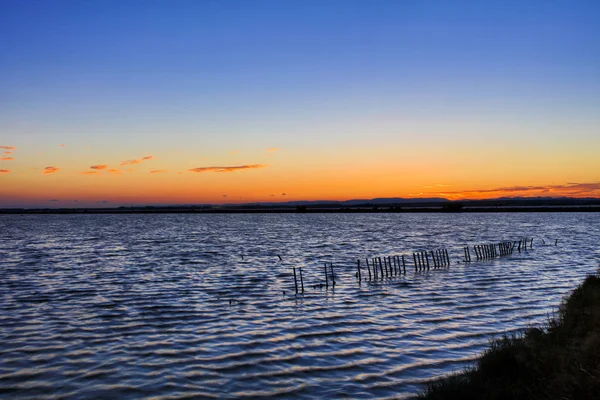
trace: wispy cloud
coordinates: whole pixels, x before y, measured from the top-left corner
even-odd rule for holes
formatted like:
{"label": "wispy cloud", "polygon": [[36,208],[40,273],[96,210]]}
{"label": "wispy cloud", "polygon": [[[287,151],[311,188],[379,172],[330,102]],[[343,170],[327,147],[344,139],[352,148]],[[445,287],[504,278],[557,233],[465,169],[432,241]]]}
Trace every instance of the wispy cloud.
{"label": "wispy cloud", "polygon": [[5,151],[4,154],[7,155],[11,155],[15,152],[13,151]]}
{"label": "wispy cloud", "polygon": [[164,173],[169,171],[167,170],[151,170],[150,173],[153,174]]}
{"label": "wispy cloud", "polygon": [[16,147],[14,146],[0,146],[0,149],[12,151],[10,150],[16,150]]}
{"label": "wispy cloud", "polygon": [[515,196],[564,196],[583,197],[587,196],[592,197],[596,197],[600,196],[600,182],[590,182],[586,183],[571,183],[552,185],[521,185],[501,187],[489,189],[484,189],[457,191],[446,192],[437,194],[450,198],[468,198],[495,197],[508,195]]}
{"label": "wispy cloud", "polygon": [[423,188],[428,189],[437,188],[448,187],[451,185],[443,184],[435,184],[431,185],[423,186]]}
{"label": "wispy cloud", "polygon": [[268,156],[272,156],[276,154],[280,149],[275,147],[271,147],[273,148],[267,148],[266,151]]}
{"label": "wispy cloud", "polygon": [[65,146],[65,144],[59,144],[61,145],[59,146],[64,148]]}
{"label": "wispy cloud", "polygon": [[109,165],[94,165],[89,167],[91,168],[89,169],[98,170],[103,170],[109,167],[107,166]]}
{"label": "wispy cloud", "polygon": [[98,175],[101,173],[98,171],[84,171],[83,174],[86,175]]}
{"label": "wispy cloud", "polygon": [[147,156],[140,159],[124,161],[119,164],[122,166],[136,164],[138,164],[145,161],[154,159],[155,158],[151,155],[149,156]]}
{"label": "wispy cloud", "polygon": [[43,174],[52,174],[57,172],[60,171],[60,168],[54,166],[51,166],[44,168]]}
{"label": "wispy cloud", "polygon": [[11,172],[10,170],[2,169],[0,169],[0,174],[7,174]]}
{"label": "wispy cloud", "polygon": [[13,161],[16,159],[13,157],[0,157],[0,160],[5,161]]}
{"label": "wispy cloud", "polygon": [[206,172],[233,172],[241,170],[254,169],[265,168],[266,165],[255,164],[253,165],[230,166],[220,167],[215,166],[209,167],[203,167],[193,168],[188,171],[195,172],[199,173]]}
{"label": "wispy cloud", "polygon": [[116,175],[120,175],[123,173],[119,170],[115,169],[110,169],[106,172]]}

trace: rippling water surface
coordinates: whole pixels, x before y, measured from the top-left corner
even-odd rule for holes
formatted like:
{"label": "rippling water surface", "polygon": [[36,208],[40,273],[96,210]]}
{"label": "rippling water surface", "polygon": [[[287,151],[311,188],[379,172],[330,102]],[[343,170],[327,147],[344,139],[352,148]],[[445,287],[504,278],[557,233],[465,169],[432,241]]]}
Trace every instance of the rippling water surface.
{"label": "rippling water surface", "polygon": [[[0,396],[15,398],[179,398],[212,397],[219,398],[262,397],[305,398],[396,398],[415,394],[428,379],[461,369],[473,361],[493,336],[543,322],[566,294],[599,266],[600,213],[525,213],[519,214],[347,214],[165,215],[56,215],[0,216]],[[404,254],[446,246],[452,261],[450,268],[420,272],[408,267],[406,275],[358,283],[355,275],[357,258]],[[490,261],[463,264],[462,246],[516,239],[534,237],[534,249]],[[323,262],[333,262],[338,280],[335,289],[316,286],[324,282]],[[292,267],[303,267],[305,294],[294,295]]]}

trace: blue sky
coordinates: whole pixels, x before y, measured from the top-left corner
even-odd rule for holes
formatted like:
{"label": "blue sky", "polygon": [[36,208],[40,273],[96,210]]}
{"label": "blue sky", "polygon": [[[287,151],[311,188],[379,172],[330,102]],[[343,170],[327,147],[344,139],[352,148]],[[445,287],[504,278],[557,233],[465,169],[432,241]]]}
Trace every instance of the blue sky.
{"label": "blue sky", "polygon": [[534,144],[544,137],[556,144],[549,151],[557,151],[568,142],[572,152],[598,145],[600,74],[600,1],[119,1],[1,1],[0,6],[0,37],[4,38],[0,58],[0,141],[40,151],[62,142],[80,148],[79,154],[91,156],[98,150],[120,155],[164,152],[163,157],[191,157],[194,151],[215,162],[221,161],[214,155],[232,151],[258,152],[270,147],[286,149],[290,164],[340,151],[340,141],[349,147],[378,151],[377,144],[424,150],[428,145],[449,146],[457,142],[465,146],[502,137]]}

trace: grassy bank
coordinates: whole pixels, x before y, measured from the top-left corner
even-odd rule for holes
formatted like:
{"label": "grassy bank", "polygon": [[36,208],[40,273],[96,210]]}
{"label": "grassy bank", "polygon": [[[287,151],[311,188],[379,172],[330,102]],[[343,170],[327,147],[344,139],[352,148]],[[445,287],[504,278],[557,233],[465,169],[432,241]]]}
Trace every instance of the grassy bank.
{"label": "grassy bank", "polygon": [[587,277],[583,283],[563,302],[556,315],[542,328],[533,328],[517,335],[507,336],[493,341],[490,346],[472,369],[430,383],[418,398],[430,400],[438,399],[600,399],[600,275]]}

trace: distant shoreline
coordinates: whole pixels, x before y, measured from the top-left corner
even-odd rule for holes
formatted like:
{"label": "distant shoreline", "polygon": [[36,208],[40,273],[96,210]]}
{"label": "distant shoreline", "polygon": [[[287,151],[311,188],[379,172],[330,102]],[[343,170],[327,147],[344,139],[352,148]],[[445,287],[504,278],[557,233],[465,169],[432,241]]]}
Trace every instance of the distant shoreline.
{"label": "distant shoreline", "polygon": [[183,207],[131,207],[109,208],[75,208],[53,209],[0,209],[0,215],[15,214],[288,214],[339,213],[486,213],[559,212],[600,212],[600,206],[505,206],[471,207],[413,207],[397,206],[387,207],[383,206],[371,207],[346,207],[342,208],[324,207],[225,207],[221,208]]}

